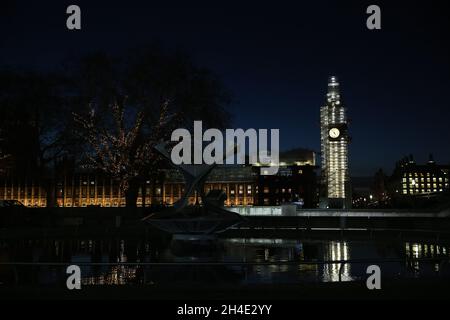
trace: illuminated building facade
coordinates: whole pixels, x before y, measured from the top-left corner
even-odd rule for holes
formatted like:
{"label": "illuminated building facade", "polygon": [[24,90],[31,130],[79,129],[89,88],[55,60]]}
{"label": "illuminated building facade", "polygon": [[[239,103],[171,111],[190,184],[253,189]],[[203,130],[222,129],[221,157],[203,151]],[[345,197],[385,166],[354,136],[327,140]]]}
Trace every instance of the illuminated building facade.
{"label": "illuminated building facade", "polygon": [[[243,165],[223,166],[216,167],[210,174],[205,184],[205,193],[214,190],[224,190],[226,197],[225,206],[234,206],[272,205],[295,201],[301,198],[305,203],[306,207],[317,207],[317,195],[314,153],[310,150],[306,157],[288,159],[281,163],[278,175],[262,179],[260,175],[260,167]],[[113,207],[120,207],[125,206],[125,197],[120,191],[118,183],[101,174],[85,173],[74,173],[71,169],[61,172],[52,184],[46,179],[19,179],[12,174],[0,176],[0,200],[17,200],[29,207],[44,207],[49,206],[53,203],[59,207],[86,207],[90,206]],[[161,169],[158,177],[152,180],[143,181],[138,191],[137,206],[166,205],[171,205],[181,198],[184,192],[184,182],[182,174],[174,169]],[[190,204],[200,203],[201,199],[196,194],[189,198]],[[46,191],[51,189],[51,195]]]}
{"label": "illuminated building facade", "polygon": [[261,175],[259,170],[257,170],[257,187],[260,191],[257,195],[256,202],[260,205],[277,206],[286,203],[295,203],[304,208],[317,208],[318,199],[316,170],[315,159],[315,155],[312,151],[297,149],[282,154],[278,172],[276,175]]}
{"label": "illuminated building facade", "polygon": [[[223,190],[227,197],[225,206],[241,206],[264,205],[294,200],[292,194],[302,198],[309,203],[313,203],[306,192],[310,192],[312,198],[315,193],[315,174],[309,166],[293,166],[281,168],[281,172],[292,170],[303,173],[298,175],[306,177],[309,173],[311,181],[290,176],[282,177],[284,187],[280,187],[278,192],[273,195],[265,193],[260,198],[258,190],[272,190],[275,184],[258,180],[259,169],[249,166],[233,166],[231,167],[219,167],[214,170],[205,185],[205,194],[212,190]],[[121,193],[117,182],[99,175],[89,174],[75,174],[58,180],[51,190],[55,189],[54,196],[54,203],[59,207],[85,207],[90,206],[113,207],[125,207],[125,197]],[[160,179],[152,181],[146,181],[139,189],[137,201],[137,206],[166,205],[171,205],[181,198],[184,191],[184,184],[183,177],[174,170],[165,170]],[[38,181],[29,181],[17,179],[3,178],[0,182],[0,200],[18,200],[28,207],[46,207],[49,201],[48,184]],[[201,203],[200,198],[193,194],[190,198],[190,204]]]}
{"label": "illuminated building facade", "polygon": [[432,194],[436,194],[449,191],[449,180],[450,166],[446,165],[440,165],[436,164],[431,154],[429,160],[426,164],[420,165],[415,162],[412,156],[405,158],[398,162],[391,179],[392,183],[393,193],[397,196],[408,196]]}
{"label": "illuminated building facade", "polygon": [[348,133],[346,109],[341,100],[339,84],[338,79],[333,76],[329,78],[326,103],[320,110],[321,140],[321,180],[322,187],[320,205],[323,208],[351,208],[351,192],[348,168],[348,150],[349,138]]}
{"label": "illuminated building facade", "polygon": [[[28,207],[46,207],[50,197],[54,196],[54,203],[59,207],[85,207],[90,206],[113,207],[125,207],[125,197],[120,191],[118,183],[99,174],[81,174],[65,175],[62,179],[57,179],[54,187],[49,188],[47,183],[40,181],[24,180],[12,178],[6,178],[0,179],[0,200],[18,200]],[[218,168],[212,172],[210,179],[205,184],[206,193],[214,189],[222,189],[227,195],[226,205],[253,205],[255,195],[257,191],[252,167],[227,167],[225,175],[222,168]],[[162,170],[159,178],[152,181],[145,181],[139,189],[137,202],[137,206],[166,205],[171,205],[182,197],[184,190],[184,183],[183,178],[176,170]],[[201,200],[193,195],[190,199],[191,205]],[[50,189],[55,190],[50,196],[46,191]]]}

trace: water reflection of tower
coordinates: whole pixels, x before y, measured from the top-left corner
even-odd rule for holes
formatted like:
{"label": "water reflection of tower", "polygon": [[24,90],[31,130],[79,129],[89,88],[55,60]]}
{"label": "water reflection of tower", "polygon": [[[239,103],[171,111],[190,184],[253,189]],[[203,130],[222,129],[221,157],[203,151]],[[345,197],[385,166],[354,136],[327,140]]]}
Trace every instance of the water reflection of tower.
{"label": "water reflection of tower", "polygon": [[[345,261],[350,259],[350,253],[348,244],[344,241],[333,241],[327,242],[324,246],[324,261]],[[333,264],[327,264],[323,266],[323,271],[322,278],[324,282],[330,281],[332,282],[339,281],[339,273],[341,266],[338,262]],[[348,263],[342,265],[341,277],[342,281],[348,281],[352,280],[351,273],[351,265]]]}

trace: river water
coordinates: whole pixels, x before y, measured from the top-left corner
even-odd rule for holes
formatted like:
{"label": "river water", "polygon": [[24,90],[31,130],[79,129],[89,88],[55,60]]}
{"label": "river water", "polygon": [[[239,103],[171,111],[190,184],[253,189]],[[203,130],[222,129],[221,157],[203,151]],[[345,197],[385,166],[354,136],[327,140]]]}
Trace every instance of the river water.
{"label": "river water", "polygon": [[[171,285],[252,284],[265,283],[274,284],[308,282],[358,281],[367,278],[366,269],[370,264],[380,265],[383,277],[395,278],[449,276],[448,264],[441,264],[439,259],[449,257],[450,243],[367,240],[317,240],[270,238],[230,238],[217,240],[207,244],[187,244],[183,242],[151,240],[146,241],[133,239],[101,240],[80,239],[76,240],[28,240],[0,241],[0,285],[58,285],[65,284],[67,265],[81,265],[82,285],[144,285],[167,284]],[[18,262],[32,263],[27,265],[10,265]],[[332,261],[348,261],[343,264]]]}

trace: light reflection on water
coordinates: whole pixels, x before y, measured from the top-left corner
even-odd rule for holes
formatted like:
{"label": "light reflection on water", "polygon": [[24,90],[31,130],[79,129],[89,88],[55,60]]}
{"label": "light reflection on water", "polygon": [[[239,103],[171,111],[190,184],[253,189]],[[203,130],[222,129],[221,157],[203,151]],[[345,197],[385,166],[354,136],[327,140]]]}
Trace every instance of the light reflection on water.
{"label": "light reflection on water", "polygon": [[[327,241],[276,239],[235,238],[220,240],[207,246],[188,246],[178,243],[165,244],[160,242],[152,242],[132,240],[72,240],[20,241],[0,242],[0,262],[61,262],[71,264],[84,263],[169,262],[178,264],[160,266],[108,265],[82,266],[82,285],[116,285],[131,284],[142,285],[165,284],[211,284],[218,283],[237,284],[260,283],[294,283],[304,281],[315,281],[328,282],[362,280],[366,275],[367,263],[338,263],[322,264],[313,262],[330,261],[345,261],[365,259],[402,260],[390,262],[370,263],[380,265],[384,276],[390,277],[409,276],[415,277],[435,275],[441,267],[437,261],[421,262],[413,260],[449,257],[449,245],[442,243],[427,243],[359,241]],[[30,266],[17,268],[13,270],[21,283],[47,284],[63,283],[66,276],[64,266]],[[232,262],[265,263],[261,265],[217,265],[185,266],[182,262]],[[12,274],[11,267],[0,265],[0,283],[7,284]],[[276,264],[280,262],[303,262],[310,262],[310,264]]]}
{"label": "light reflection on water", "polygon": [[[327,244],[327,248],[325,252],[325,260],[338,261],[343,260],[347,260],[351,259],[350,254],[349,248],[346,242],[332,241]],[[328,264],[323,266],[324,269],[323,274],[323,281],[339,281],[339,272],[342,264],[334,264]],[[342,267],[341,277],[342,281],[349,281],[353,280],[350,270],[351,266],[350,264],[344,264]]]}

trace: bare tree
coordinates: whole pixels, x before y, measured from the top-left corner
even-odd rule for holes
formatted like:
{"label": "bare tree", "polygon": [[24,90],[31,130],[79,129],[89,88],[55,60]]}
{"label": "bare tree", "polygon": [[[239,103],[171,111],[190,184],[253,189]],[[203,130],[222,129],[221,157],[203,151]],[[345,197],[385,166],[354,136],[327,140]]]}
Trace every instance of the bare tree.
{"label": "bare tree", "polygon": [[[158,156],[153,147],[160,141],[166,139],[173,122],[174,116],[169,114],[168,102],[163,103],[158,112],[158,120],[150,127],[146,126],[144,120],[146,116],[142,110],[133,115],[129,107],[127,110],[125,102],[111,104],[109,108],[111,124],[100,123],[96,118],[95,110],[93,108],[88,115],[84,116],[74,113],[74,119],[80,126],[78,133],[83,140],[90,146],[85,153],[86,159],[86,166],[92,169],[100,170],[119,183],[121,193],[125,195],[127,207],[135,207],[137,198],[139,183],[142,177],[151,175],[156,169],[155,163]],[[108,115],[102,114],[103,121]]]}
{"label": "bare tree", "polygon": [[115,57],[102,53],[93,53],[67,68],[71,86],[70,92],[74,93],[77,108],[75,120],[82,129],[87,148],[86,155],[90,167],[99,169],[119,181],[121,190],[125,193],[127,206],[132,207],[136,205],[138,186],[143,183],[145,177],[152,181],[156,180],[157,170],[164,164],[155,161],[158,157],[153,150],[153,145],[160,139],[168,141],[174,127],[190,127],[194,120],[202,120],[205,127],[225,128],[231,118],[226,108],[230,101],[230,96],[219,79],[212,73],[202,68],[195,67],[188,57],[178,54],[171,54],[154,47],[149,47],[126,54],[120,57]]}
{"label": "bare tree", "polygon": [[[149,174],[159,163],[149,166],[154,156],[150,145],[163,134],[163,125],[159,121],[168,115],[169,100],[171,113],[176,114],[177,125],[188,127],[195,120],[202,120],[205,127],[225,128],[230,119],[230,115],[226,108],[230,101],[230,96],[218,77],[207,70],[197,67],[184,55],[167,52],[157,47],[149,47],[116,56],[100,53],[94,53],[63,65],[61,70],[51,74],[0,69],[0,128],[3,132],[2,152],[11,156],[1,161],[0,167],[10,166],[14,177],[38,180],[46,188],[47,206],[54,206],[56,199],[56,180],[67,172],[62,172],[71,165],[75,171],[83,154],[88,167],[102,170],[121,182],[121,188],[127,191],[127,204],[132,205],[133,198],[137,199],[137,180]],[[119,102],[123,96],[127,96],[126,103]]]}
{"label": "bare tree", "polygon": [[[1,144],[4,139],[3,140],[0,136],[0,174],[4,172],[5,171],[4,167],[6,166],[5,164],[5,160],[11,156],[9,154],[5,154],[2,150]],[[2,133],[0,128],[0,134]]]}

